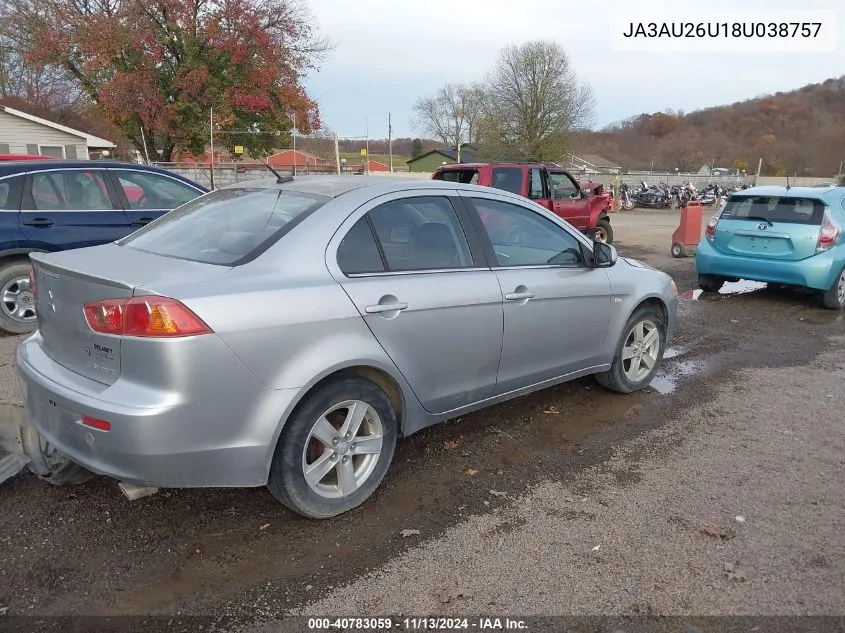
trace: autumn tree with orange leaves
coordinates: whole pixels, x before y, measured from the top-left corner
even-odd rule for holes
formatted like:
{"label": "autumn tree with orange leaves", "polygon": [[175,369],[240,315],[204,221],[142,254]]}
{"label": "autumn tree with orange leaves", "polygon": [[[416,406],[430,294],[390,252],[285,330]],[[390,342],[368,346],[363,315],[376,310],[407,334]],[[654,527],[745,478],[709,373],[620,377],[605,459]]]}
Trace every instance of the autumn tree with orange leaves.
{"label": "autumn tree with orange leaves", "polygon": [[216,141],[222,146],[244,145],[252,155],[261,155],[288,141],[294,116],[302,134],[320,127],[318,107],[302,86],[303,73],[315,68],[330,46],[316,35],[307,7],[298,0],[8,0],[16,41],[25,62],[35,67],[62,68],[137,148],[162,161],[169,161],[176,149],[202,154],[210,138],[209,115],[213,106]]}

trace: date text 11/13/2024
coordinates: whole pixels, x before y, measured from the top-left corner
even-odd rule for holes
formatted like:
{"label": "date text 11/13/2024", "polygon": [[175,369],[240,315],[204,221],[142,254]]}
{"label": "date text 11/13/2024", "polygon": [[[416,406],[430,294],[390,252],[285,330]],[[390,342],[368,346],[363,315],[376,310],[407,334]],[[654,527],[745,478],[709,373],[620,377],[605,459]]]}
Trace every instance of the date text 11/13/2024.
{"label": "date text 11/13/2024", "polygon": [[459,617],[450,618],[446,617],[407,617],[399,618],[308,618],[308,631],[331,630],[399,630],[412,631],[416,630],[425,631],[467,630],[528,630],[528,625],[524,620],[508,618],[486,617],[471,618]]}

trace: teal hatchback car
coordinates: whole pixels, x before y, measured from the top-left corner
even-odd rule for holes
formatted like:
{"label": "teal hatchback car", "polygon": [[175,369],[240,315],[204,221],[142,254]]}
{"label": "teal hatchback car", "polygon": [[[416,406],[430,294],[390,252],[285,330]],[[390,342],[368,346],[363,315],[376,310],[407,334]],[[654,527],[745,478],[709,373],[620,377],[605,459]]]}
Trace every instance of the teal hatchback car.
{"label": "teal hatchback car", "polygon": [[754,187],[730,196],[721,211],[711,218],[696,252],[696,263],[699,287],[706,292],[717,292],[726,281],[748,280],[805,287],[819,291],[825,308],[845,309],[845,241],[841,238],[845,221],[845,187]]}

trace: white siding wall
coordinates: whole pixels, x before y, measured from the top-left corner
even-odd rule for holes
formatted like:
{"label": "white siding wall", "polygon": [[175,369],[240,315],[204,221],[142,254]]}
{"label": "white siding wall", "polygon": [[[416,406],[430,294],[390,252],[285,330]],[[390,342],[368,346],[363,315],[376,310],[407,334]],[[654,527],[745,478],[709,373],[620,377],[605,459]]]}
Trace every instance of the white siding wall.
{"label": "white siding wall", "polygon": [[76,148],[76,158],[83,159],[88,159],[87,146],[85,140],[79,137],[0,111],[0,149],[4,149],[8,145],[8,153],[15,154],[28,154],[27,146],[35,144],[41,146],[59,146],[64,147],[70,144]]}

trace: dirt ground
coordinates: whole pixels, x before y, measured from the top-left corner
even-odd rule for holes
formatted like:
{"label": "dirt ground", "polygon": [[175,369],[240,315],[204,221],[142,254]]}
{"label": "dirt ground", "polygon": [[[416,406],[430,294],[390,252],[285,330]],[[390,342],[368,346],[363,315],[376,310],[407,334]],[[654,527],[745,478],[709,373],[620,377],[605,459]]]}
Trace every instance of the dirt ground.
{"label": "dirt ground", "polygon": [[[668,252],[678,212],[638,210],[612,216],[619,253],[638,258],[672,274],[683,294],[677,333],[660,375],[649,390],[627,396],[608,393],[586,378],[430,428],[402,442],[384,485],[366,505],[334,520],[317,522],[297,518],[275,502],[266,490],[171,490],[133,502],[125,501],[114,482],[103,478],[76,488],[53,488],[27,474],[0,485],[0,607],[10,615],[101,614],[212,614],[237,617],[253,631],[273,631],[286,613],[373,615],[392,613],[602,614],[607,615],[680,614],[845,614],[845,431],[842,427],[845,330],[842,313],[821,310],[811,294],[728,284],[724,295],[696,296],[693,258],[673,259]],[[0,338],[0,395],[7,406],[18,403],[12,356],[16,337]]]}

